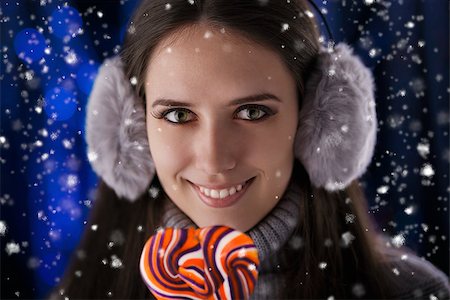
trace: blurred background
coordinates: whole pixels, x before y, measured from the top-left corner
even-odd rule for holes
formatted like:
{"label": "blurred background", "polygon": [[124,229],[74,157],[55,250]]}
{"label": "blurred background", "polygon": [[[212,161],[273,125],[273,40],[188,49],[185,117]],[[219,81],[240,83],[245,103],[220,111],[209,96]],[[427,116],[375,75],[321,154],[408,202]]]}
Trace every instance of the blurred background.
{"label": "blurred background", "polygon": [[[0,151],[1,184],[0,189],[0,213],[1,298],[42,298],[59,280],[71,254],[80,239],[92,204],[97,181],[87,158],[84,126],[86,103],[99,67],[104,59],[115,55],[120,51],[129,18],[138,0],[64,0],[1,0],[0,21],[1,30]],[[376,100],[379,123],[378,140],[373,161],[362,180],[369,203],[370,213],[395,246],[407,246],[445,272],[449,274],[449,117],[449,0],[324,0],[315,2],[327,20],[336,41],[344,41],[352,45],[365,64],[373,70],[377,85]],[[328,36],[322,23],[323,39]]]}

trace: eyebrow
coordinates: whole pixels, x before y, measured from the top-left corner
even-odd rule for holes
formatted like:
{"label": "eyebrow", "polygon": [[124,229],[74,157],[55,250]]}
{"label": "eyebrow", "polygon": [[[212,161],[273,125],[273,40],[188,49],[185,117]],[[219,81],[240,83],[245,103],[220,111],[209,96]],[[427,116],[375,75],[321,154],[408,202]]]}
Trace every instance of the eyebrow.
{"label": "eyebrow", "polygon": [[[262,93],[260,94],[252,95],[232,100],[229,104],[229,106],[237,105],[250,102],[257,102],[261,101],[274,100],[280,102],[282,102],[278,97],[270,93]],[[179,106],[192,107],[192,104],[185,102],[175,100],[171,99],[162,98],[155,100],[152,105],[152,107],[154,107],[158,105],[169,106]]]}

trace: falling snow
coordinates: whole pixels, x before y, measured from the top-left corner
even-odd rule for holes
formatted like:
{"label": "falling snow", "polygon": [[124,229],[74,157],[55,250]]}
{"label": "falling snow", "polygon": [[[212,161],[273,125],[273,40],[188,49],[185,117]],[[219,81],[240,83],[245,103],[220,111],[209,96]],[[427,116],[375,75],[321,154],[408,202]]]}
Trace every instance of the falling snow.
{"label": "falling snow", "polygon": [[122,261],[115,255],[112,255],[111,258],[111,267],[115,269],[123,267]]}
{"label": "falling snow", "polygon": [[391,243],[396,247],[399,248],[403,246],[405,242],[405,236],[404,238],[403,234],[399,234],[395,236],[391,239]]}
{"label": "falling snow", "polygon": [[346,232],[341,235],[341,242],[344,247],[345,247],[349,246],[351,242],[355,239],[355,237],[352,233],[348,232]]}
{"label": "falling snow", "polygon": [[0,221],[0,235],[3,236],[4,236],[7,230],[7,227],[5,222],[4,221]]}
{"label": "falling snow", "polygon": [[9,255],[15,254],[20,252],[20,246],[19,244],[14,242],[9,242],[11,243],[7,243],[5,249],[6,253]]}
{"label": "falling snow", "polygon": [[[140,29],[135,23],[123,24],[123,31],[109,21],[114,16],[109,7],[119,8],[126,15],[130,0],[122,0],[104,4],[75,3],[46,0],[26,2],[4,0],[0,14],[3,33],[1,86],[2,90],[1,110],[2,126],[0,140],[2,179],[1,208],[5,213],[0,222],[0,235],[4,240],[6,254],[14,259],[22,255],[25,268],[37,271],[46,283],[58,283],[69,252],[79,239],[78,225],[98,235],[102,224],[87,225],[88,215],[95,203],[96,183],[97,178],[88,163],[107,159],[94,151],[86,152],[85,127],[86,104],[99,66],[104,59],[120,53],[123,34],[137,35]],[[376,100],[371,105],[380,113],[377,125],[377,146],[372,163],[367,167],[367,178],[361,177],[362,185],[367,191],[370,213],[380,220],[380,227],[390,238],[389,245],[398,248],[411,245],[424,250],[423,256],[438,262],[447,248],[443,246],[448,239],[448,229],[441,225],[443,220],[448,220],[450,151],[448,147],[449,105],[448,70],[438,64],[434,66],[429,64],[449,52],[440,42],[429,38],[424,25],[432,23],[434,15],[410,10],[412,0],[387,1],[369,0],[358,1],[344,0],[339,1],[316,1],[321,12],[336,23],[348,21],[347,27],[339,25],[331,30],[340,39],[355,41],[352,45],[364,64],[376,71]],[[274,25],[281,36],[293,34],[296,19],[303,17],[319,20],[317,12],[308,10],[294,14],[292,19],[277,21]],[[113,230],[108,233],[107,247],[113,252],[126,241],[126,232]],[[286,43],[279,45],[282,52],[291,48],[300,53],[308,46],[303,40],[294,40],[291,45]],[[100,258],[103,264],[115,269],[123,267],[122,261],[115,255]],[[341,235],[341,246],[349,246],[356,237],[348,230]],[[300,249],[305,246],[302,238],[294,235],[289,242],[291,249]],[[365,287],[357,283],[351,287],[355,297],[364,297]],[[351,134],[352,123],[336,125],[342,135]],[[339,70],[334,67],[325,71],[331,80],[339,79]],[[161,9],[169,14],[177,8],[173,3],[164,1]],[[343,221],[350,227],[357,220],[354,214],[346,213]],[[155,200],[163,191],[152,185],[147,192]],[[28,241],[12,236],[19,230],[27,230]],[[143,223],[131,228],[141,234],[148,230]],[[327,149],[316,145],[314,154],[323,155]],[[216,36],[210,31],[205,31],[204,38],[214,41]],[[282,179],[287,175],[277,169],[273,178]],[[140,83],[135,75],[128,80],[133,87]],[[275,80],[274,74],[266,73],[263,78],[269,82]],[[25,297],[23,291],[14,290],[10,296]],[[333,241],[328,238],[322,242],[325,247],[332,247]],[[325,44],[329,35],[321,31],[320,40]],[[120,119],[126,126],[133,125],[133,119]],[[331,182],[328,187],[342,187],[342,182]],[[321,262],[318,267],[323,270],[330,268],[326,262]],[[268,6],[271,2],[267,0],[258,0],[259,5]],[[162,127],[155,127],[155,133],[166,134]],[[204,52],[197,47],[192,50],[200,57]],[[81,278],[86,274],[76,269],[74,275]],[[232,45],[223,45],[224,50],[232,53]],[[397,268],[392,268],[393,275],[403,276]],[[112,291],[103,291],[105,297],[113,297]],[[166,53],[175,53],[176,48],[167,47]],[[104,111],[100,109],[93,112],[95,118]],[[330,144],[337,145],[336,139],[329,137]],[[196,0],[187,0],[187,5],[194,5]],[[428,299],[439,299],[438,295],[429,295]],[[350,17],[335,18],[335,14]]]}

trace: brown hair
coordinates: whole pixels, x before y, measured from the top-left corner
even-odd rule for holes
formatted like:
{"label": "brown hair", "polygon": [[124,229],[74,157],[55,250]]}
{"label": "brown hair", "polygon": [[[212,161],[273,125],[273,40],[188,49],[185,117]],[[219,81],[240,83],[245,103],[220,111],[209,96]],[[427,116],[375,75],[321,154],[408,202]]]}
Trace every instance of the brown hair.
{"label": "brown hair", "polygon": [[[331,193],[311,186],[307,173],[299,162],[295,161],[294,170],[291,180],[297,181],[303,193],[298,197],[301,203],[299,224],[297,229],[304,242],[304,246],[294,250],[296,259],[292,264],[296,266],[286,283],[285,298],[325,298],[332,295],[337,298],[383,298],[388,286],[383,280],[380,255],[376,249],[380,247],[372,220],[368,217],[365,197],[357,180],[343,191]],[[305,11],[309,9],[305,0],[261,0],[257,1],[227,0],[172,0],[170,9],[166,9],[166,0],[144,0],[136,10],[131,22],[121,54],[127,78],[137,77],[139,83],[134,87],[145,106],[144,77],[151,54],[160,41],[171,33],[203,21],[217,28],[225,27],[239,33],[243,37],[276,51],[289,68],[297,82],[300,107],[308,72],[313,68],[319,49],[317,26]],[[153,298],[140,277],[139,258],[145,242],[160,224],[161,204],[166,196],[156,176],[151,184],[162,191],[155,200],[145,193],[133,203],[119,199],[112,189],[101,180],[90,219],[80,244],[60,284],[54,291],[53,296],[63,295],[72,298]],[[345,232],[355,238],[349,245],[343,246],[340,239]],[[112,269],[111,260],[120,259],[121,266]],[[355,283],[360,283],[365,292],[355,293]],[[318,267],[321,262],[329,262],[325,272]],[[285,31],[280,30],[284,23],[289,23],[289,29]],[[90,230],[93,224],[99,225],[97,230]]]}

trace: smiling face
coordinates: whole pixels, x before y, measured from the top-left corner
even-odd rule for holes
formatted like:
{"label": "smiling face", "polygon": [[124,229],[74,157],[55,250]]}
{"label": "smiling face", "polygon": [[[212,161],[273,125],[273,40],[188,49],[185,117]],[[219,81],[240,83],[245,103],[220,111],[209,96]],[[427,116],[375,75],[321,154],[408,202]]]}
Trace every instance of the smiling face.
{"label": "smiling face", "polygon": [[166,38],[159,45],[149,61],[145,82],[148,139],[158,178],[168,197],[200,227],[216,225],[225,225],[244,232],[255,225],[274,208],[285,192],[292,172],[294,160],[293,144],[296,131],[298,114],[297,91],[295,80],[277,53],[255,43],[248,42],[240,35],[229,30],[215,30],[206,25],[197,24],[188,31],[176,32],[176,39]]}

